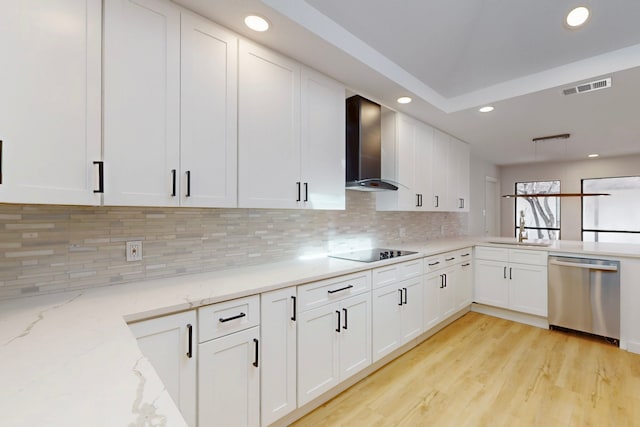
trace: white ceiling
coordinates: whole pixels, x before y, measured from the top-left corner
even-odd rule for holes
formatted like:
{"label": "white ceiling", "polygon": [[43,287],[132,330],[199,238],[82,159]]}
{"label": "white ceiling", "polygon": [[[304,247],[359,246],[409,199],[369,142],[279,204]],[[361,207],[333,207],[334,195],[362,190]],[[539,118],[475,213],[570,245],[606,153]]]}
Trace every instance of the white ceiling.
{"label": "white ceiling", "polygon": [[[475,154],[500,165],[543,161],[583,159],[592,152],[607,157],[640,153],[640,119],[636,113],[640,89],[640,0],[585,0],[580,2],[551,0],[520,2],[500,0],[397,0],[174,0],[179,3],[231,29],[322,71],[345,83],[352,90],[391,108],[408,113],[470,143]],[[612,88],[564,97],[562,88],[609,75],[612,79]],[[567,29],[562,22],[566,13],[576,5],[588,5],[593,13],[586,25],[579,29]],[[271,21],[272,27],[267,33],[253,33],[241,23],[247,13],[259,13]],[[569,132],[572,138],[558,142],[533,143],[531,138]],[[403,107],[394,100],[403,95],[413,96],[414,102]],[[485,114],[477,113],[477,107],[487,104],[495,105],[496,111]]]}

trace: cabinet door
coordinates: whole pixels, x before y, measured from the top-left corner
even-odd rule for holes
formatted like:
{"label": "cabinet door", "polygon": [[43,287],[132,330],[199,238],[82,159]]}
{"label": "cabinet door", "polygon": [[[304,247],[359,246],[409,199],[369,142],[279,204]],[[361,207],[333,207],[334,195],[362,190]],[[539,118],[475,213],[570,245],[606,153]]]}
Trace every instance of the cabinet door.
{"label": "cabinet door", "polygon": [[3,2],[0,18],[0,50],[3,60],[0,70],[0,91],[3,100],[0,104],[0,202],[93,205],[100,204],[100,196],[93,192],[97,184],[97,167],[92,163],[101,159],[101,0],[61,1],[22,0],[15,2]]}
{"label": "cabinet door", "polygon": [[306,68],[302,70],[301,105],[301,140],[302,194],[303,206],[315,209],[324,209],[345,210],[345,90],[344,86],[325,76]]}
{"label": "cabinet door", "polygon": [[296,356],[297,352],[296,337],[296,287],[287,288],[261,294],[261,410],[261,417],[262,425],[267,426],[296,408]]}
{"label": "cabinet door", "polygon": [[402,281],[398,285],[404,293],[404,297],[402,309],[402,343],[404,344],[420,335],[423,331],[423,313],[424,309],[423,280],[422,276],[413,279]]}
{"label": "cabinet door", "polygon": [[398,199],[398,210],[407,211],[417,210],[419,205],[419,198],[415,186],[415,151],[417,127],[417,121],[403,115],[397,115],[396,148],[397,164],[396,179],[401,185],[396,192]]}
{"label": "cabinet door", "polygon": [[341,318],[342,324],[340,328],[339,356],[340,380],[342,381],[358,372],[371,364],[371,293],[366,293],[343,300],[341,304]]}
{"label": "cabinet door", "polygon": [[454,210],[460,212],[469,212],[470,164],[470,150],[469,145],[459,140],[452,138],[451,140],[452,146],[455,146],[455,157],[452,161],[455,163],[455,180],[456,184],[454,188],[455,193],[452,195],[454,200]]}
{"label": "cabinet door", "polygon": [[448,210],[447,193],[447,179],[448,175],[447,170],[448,162],[449,136],[441,131],[434,129],[431,163],[431,176],[432,190],[430,204],[430,210],[443,211]]}
{"label": "cabinet door", "polygon": [[300,177],[300,67],[296,62],[254,44],[241,40],[239,50],[239,132],[238,136],[239,152],[239,207],[270,208],[296,208],[302,197],[302,183]]}
{"label": "cabinet door", "polygon": [[372,293],[372,354],[374,362],[393,351],[401,345],[401,311],[403,300],[402,289],[393,284],[375,290]]}
{"label": "cabinet door", "polygon": [[455,289],[456,300],[455,302],[457,311],[469,306],[472,302],[473,296],[473,267],[470,259],[460,264],[458,268],[458,274],[456,278]]}
{"label": "cabinet door", "polygon": [[224,426],[260,426],[260,408],[259,395],[260,368],[256,360],[256,348],[259,344],[259,327],[252,328],[199,344],[198,367],[198,425],[203,426],[219,425]]}
{"label": "cabinet door", "polygon": [[180,76],[181,92],[180,137],[181,205],[186,206],[215,207],[236,207],[237,201],[237,36],[198,16],[183,11],[181,18],[181,71]]}
{"label": "cabinet door", "polygon": [[474,298],[475,302],[499,307],[507,308],[509,301],[509,294],[507,274],[508,265],[505,263],[494,261],[480,260],[476,260],[474,268],[475,285],[474,290]]}
{"label": "cabinet door", "polygon": [[453,314],[456,310],[456,300],[455,302],[456,293],[458,270],[458,266],[454,266],[448,268],[442,272],[444,279],[444,286],[440,289],[439,306],[441,319],[444,319]]}
{"label": "cabinet door", "polygon": [[104,205],[160,206],[175,206],[179,204],[178,191],[180,187],[179,165],[180,69],[180,11],[174,4],[161,0],[111,0],[104,3],[104,137],[105,186]]}
{"label": "cabinet door", "polygon": [[546,317],[548,300],[547,295],[547,267],[538,265],[510,264],[508,273],[509,279],[509,308],[517,311],[536,315]]}
{"label": "cabinet door", "polygon": [[424,285],[424,309],[423,313],[424,331],[427,331],[437,325],[441,319],[440,315],[439,302],[441,287],[443,286],[444,280],[440,272],[434,272],[436,273],[431,273],[425,276]]}
{"label": "cabinet door", "polygon": [[129,326],[135,337],[142,352],[149,360],[165,386],[169,394],[180,410],[188,425],[194,427],[196,426],[196,373],[197,347],[197,326],[195,310],[134,323]]}
{"label": "cabinet door", "polygon": [[431,168],[431,163],[433,144],[433,128],[423,123],[418,123],[416,130],[416,138],[414,151],[415,155],[414,160],[414,185],[415,193],[420,195],[419,205],[418,210],[431,210],[432,183]]}
{"label": "cabinet door", "polygon": [[298,333],[298,406],[303,405],[330,389],[339,383],[339,367],[338,330],[341,325],[338,321],[339,305],[335,303],[316,308],[299,314]]}

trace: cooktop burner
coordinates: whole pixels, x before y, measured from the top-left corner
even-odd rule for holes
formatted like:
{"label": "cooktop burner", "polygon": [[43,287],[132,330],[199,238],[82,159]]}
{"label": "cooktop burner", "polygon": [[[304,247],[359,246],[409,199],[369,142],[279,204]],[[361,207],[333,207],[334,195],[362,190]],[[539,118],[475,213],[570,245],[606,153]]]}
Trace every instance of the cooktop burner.
{"label": "cooktop burner", "polygon": [[411,251],[383,248],[371,248],[373,249],[362,250],[344,253],[329,255],[330,257],[354,261],[367,262],[371,262],[399,257],[417,253]]}

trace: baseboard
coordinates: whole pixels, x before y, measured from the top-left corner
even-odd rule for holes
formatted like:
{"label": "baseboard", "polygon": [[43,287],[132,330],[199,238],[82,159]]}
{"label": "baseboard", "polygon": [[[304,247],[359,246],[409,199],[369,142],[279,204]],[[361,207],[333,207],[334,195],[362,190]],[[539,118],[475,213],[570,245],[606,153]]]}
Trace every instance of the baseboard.
{"label": "baseboard", "polygon": [[471,311],[496,317],[545,329],[549,329],[549,324],[547,318],[509,310],[477,303],[473,303],[471,307]]}

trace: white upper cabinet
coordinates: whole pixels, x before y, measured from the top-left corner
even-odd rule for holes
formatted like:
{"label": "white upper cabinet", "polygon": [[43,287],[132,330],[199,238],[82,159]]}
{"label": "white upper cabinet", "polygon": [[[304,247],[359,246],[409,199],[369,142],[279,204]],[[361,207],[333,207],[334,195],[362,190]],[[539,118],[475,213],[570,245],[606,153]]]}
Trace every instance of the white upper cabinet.
{"label": "white upper cabinet", "polygon": [[302,135],[301,142],[302,199],[305,207],[316,209],[322,209],[345,210],[345,87],[337,82],[307,68],[303,68],[301,76],[301,113],[302,117],[301,126]]}
{"label": "white upper cabinet", "polygon": [[202,18],[182,10],[173,4],[162,0],[113,0],[105,3],[104,134],[105,187],[104,204],[109,205],[236,207],[237,121],[237,39],[235,35]]}
{"label": "white upper cabinet", "polygon": [[450,140],[448,161],[449,165],[448,174],[448,202],[452,211],[469,212],[469,200],[470,176],[469,172],[470,164],[470,152],[469,145],[451,136]]}
{"label": "white upper cabinet", "polygon": [[429,210],[441,211],[445,211],[449,210],[449,205],[447,201],[448,183],[447,185],[448,173],[449,141],[449,136],[439,130],[434,129],[434,133],[431,160],[430,164],[432,189],[429,204]]}
{"label": "white upper cabinet", "polygon": [[21,0],[3,3],[0,15],[0,51],[3,60],[0,69],[0,91],[3,100],[0,104],[0,203],[27,203],[93,205],[100,204],[100,195],[94,192],[98,187],[98,166],[92,163],[101,160],[101,0],[51,1]]}
{"label": "white upper cabinet", "polygon": [[239,54],[239,186],[239,207],[270,208],[297,208],[303,192],[300,176],[300,65],[296,62],[255,44],[241,40]]}
{"label": "white upper cabinet", "polygon": [[344,156],[345,124],[344,109],[345,97],[344,87],[322,75],[305,69],[295,61],[247,41],[241,40],[239,54],[239,149],[238,194],[240,207],[271,208],[293,208],[344,209]]}
{"label": "white upper cabinet", "polygon": [[180,168],[181,172],[180,205],[185,206],[212,207],[236,207],[237,201],[237,36],[198,16],[183,12],[181,22],[181,103]]}
{"label": "white upper cabinet", "polygon": [[104,6],[104,138],[105,184],[104,204],[109,205],[176,206],[179,202],[180,127],[180,11],[174,4],[161,0],[108,0]]}
{"label": "white upper cabinet", "polygon": [[433,130],[430,126],[402,114],[386,112],[383,116],[383,132],[382,167],[383,177],[401,184],[396,192],[389,191],[377,193],[377,210],[416,211],[429,210],[424,197],[430,197],[431,189],[431,176],[429,172],[431,157]]}

